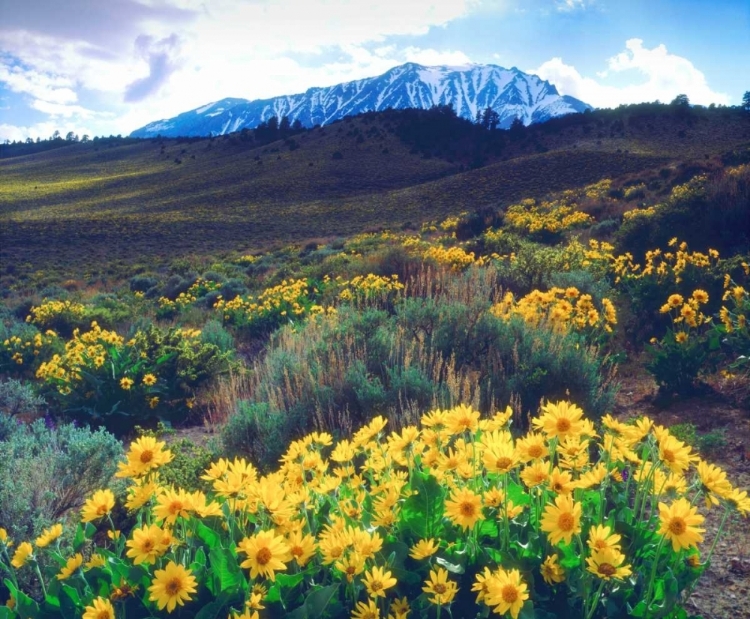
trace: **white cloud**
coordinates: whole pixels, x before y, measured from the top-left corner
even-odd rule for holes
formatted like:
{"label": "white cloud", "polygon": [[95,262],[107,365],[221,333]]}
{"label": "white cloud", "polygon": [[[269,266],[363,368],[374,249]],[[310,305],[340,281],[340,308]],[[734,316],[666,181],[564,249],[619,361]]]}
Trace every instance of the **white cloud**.
{"label": "white cloud", "polygon": [[61,117],[68,118],[77,117],[82,119],[86,119],[98,116],[102,116],[102,113],[98,113],[78,105],[70,105],[46,101],[37,99],[32,102],[31,107],[36,110],[47,114],[52,117]]}
{"label": "white cloud", "polygon": [[404,50],[405,57],[407,62],[413,62],[427,66],[447,65],[448,66],[461,66],[471,63],[470,58],[464,53],[460,51],[440,51],[432,49],[422,49],[414,47],[409,47]]}
{"label": "white cloud", "polygon": [[[407,60],[427,64],[466,64],[470,59],[460,51],[400,47],[385,42],[389,36],[422,35],[478,8],[481,0],[410,0],[395,7],[391,3],[342,0],[255,0],[247,3],[236,0],[137,0],[121,0],[140,9],[121,14],[120,23],[105,11],[116,10],[106,4],[93,31],[68,22],[55,29],[55,19],[46,19],[43,25],[31,15],[12,27],[0,25],[0,50],[16,61],[0,78],[12,90],[28,94],[34,108],[59,117],[87,119],[90,110],[72,104],[89,97],[108,102],[108,109],[117,112],[117,118],[104,123],[102,118],[92,120],[101,132],[128,132],[155,119],[168,117],[226,96],[263,98],[375,75]],[[178,11],[180,19],[162,17]],[[339,59],[327,60],[339,52]]]}
{"label": "white cloud", "polygon": [[593,0],[588,2],[584,0],[556,0],[555,4],[558,11],[563,12],[570,12],[575,10],[584,9],[589,5],[593,3]]}
{"label": "white cloud", "polygon": [[[614,107],[625,104],[659,100],[667,103],[679,94],[686,94],[692,103],[706,105],[711,103],[730,104],[730,98],[727,94],[715,92],[709,87],[704,74],[686,58],[669,53],[663,44],[651,49],[644,47],[642,39],[629,39],[625,45],[625,50],[607,61],[607,69],[597,74],[598,79],[584,76],[573,66],[565,64],[559,57],[549,60],[536,69],[529,71],[553,83],[561,93],[575,97],[596,107]],[[634,78],[626,85],[617,86],[605,83],[607,79],[614,74],[623,74],[620,79],[631,74]]]}
{"label": "white cloud", "polygon": [[71,78],[60,76],[52,76],[38,71],[25,69],[21,67],[0,62],[0,81],[5,83],[6,87],[13,92],[27,94],[39,99],[60,104],[72,103],[77,101],[77,94],[71,87],[75,85]]}

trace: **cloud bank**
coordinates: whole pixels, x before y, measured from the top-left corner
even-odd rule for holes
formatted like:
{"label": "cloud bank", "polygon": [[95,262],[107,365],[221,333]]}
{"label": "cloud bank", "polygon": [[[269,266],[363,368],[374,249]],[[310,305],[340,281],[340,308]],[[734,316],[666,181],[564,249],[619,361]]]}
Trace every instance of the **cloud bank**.
{"label": "cloud bank", "polygon": [[[560,57],[553,58],[537,68],[530,71],[553,83],[561,93],[578,98],[596,107],[615,107],[619,105],[649,101],[669,102],[679,94],[686,94],[692,103],[706,105],[713,103],[720,104],[730,104],[730,99],[727,94],[715,92],[709,87],[704,74],[686,58],[669,53],[666,47],[662,44],[650,49],[644,46],[643,40],[635,38],[626,41],[625,50],[608,60],[606,69],[598,73],[596,78],[583,76],[574,66],[566,64]],[[625,73],[636,73],[637,83],[621,86],[607,84],[608,78]]]}

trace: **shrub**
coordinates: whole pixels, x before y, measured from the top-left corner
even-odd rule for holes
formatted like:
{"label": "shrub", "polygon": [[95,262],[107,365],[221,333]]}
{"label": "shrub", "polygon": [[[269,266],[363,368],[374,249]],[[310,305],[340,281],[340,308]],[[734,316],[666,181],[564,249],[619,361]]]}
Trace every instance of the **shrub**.
{"label": "shrub", "polygon": [[[254,365],[249,391],[256,406],[264,403],[271,407],[260,414],[255,407],[243,415],[261,444],[278,442],[314,427],[337,434],[380,413],[398,427],[411,423],[415,411],[428,406],[450,406],[461,400],[472,401],[483,411],[491,411],[499,401],[513,401],[522,427],[527,413],[534,412],[543,398],[564,398],[566,391],[586,404],[595,415],[600,415],[612,404],[613,392],[610,360],[588,344],[585,335],[555,330],[545,324],[528,324],[522,317],[501,318],[491,313],[491,271],[484,269],[460,275],[443,275],[443,279],[411,283],[412,291],[426,290],[426,296],[401,299],[391,311],[364,307],[358,312],[341,306],[337,314],[311,319],[304,325],[280,330],[272,340],[265,356]],[[270,432],[268,440],[263,439],[262,432]]]}
{"label": "shrub", "polygon": [[141,292],[145,293],[159,285],[159,281],[156,277],[147,275],[136,275],[130,279],[129,285],[132,292]]}
{"label": "shrub", "polygon": [[235,348],[234,337],[223,326],[218,320],[208,320],[201,330],[201,339],[203,343],[215,346],[221,353],[233,355]]}
{"label": "shrub", "polygon": [[29,425],[20,423],[6,415],[0,414],[0,460],[3,464],[0,468],[0,525],[19,541],[39,534],[43,528],[64,517],[68,511],[80,508],[88,494],[106,486],[116,469],[116,464],[122,453],[122,445],[112,435],[102,430],[94,431],[67,423],[56,425],[40,419]]}
{"label": "shrub", "polygon": [[43,393],[68,417],[106,427],[119,435],[130,432],[134,424],[154,425],[158,420],[173,422],[186,417],[193,404],[196,390],[227,367],[229,356],[215,345],[201,341],[200,331],[177,328],[162,330],[150,324],[127,341],[115,332],[104,330],[93,322],[91,329],[83,333],[77,332],[66,345],[65,352],[44,361],[37,371],[37,378],[44,382]]}
{"label": "shrub", "polygon": [[0,412],[12,416],[21,415],[34,417],[41,413],[46,406],[46,402],[44,398],[38,395],[31,384],[22,382],[14,379],[10,379],[6,381],[0,381]]}
{"label": "shrub", "polygon": [[295,434],[294,420],[293,415],[273,410],[265,403],[254,403],[241,401],[223,429],[221,437],[224,450],[229,457],[240,456],[248,456],[263,466],[277,461],[287,445],[286,441],[290,440]]}
{"label": "shrub", "polygon": [[194,443],[186,438],[169,443],[169,448],[174,457],[171,461],[160,468],[160,480],[166,486],[173,486],[182,488],[188,491],[205,490],[207,485],[200,477],[216,456],[217,451]]}

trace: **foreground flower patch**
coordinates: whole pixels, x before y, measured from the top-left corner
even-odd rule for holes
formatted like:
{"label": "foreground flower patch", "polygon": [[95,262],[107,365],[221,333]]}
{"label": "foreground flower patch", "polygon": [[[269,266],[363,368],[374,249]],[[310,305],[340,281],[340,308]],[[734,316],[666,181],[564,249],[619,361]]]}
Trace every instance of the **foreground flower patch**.
{"label": "foreground flower patch", "polygon": [[[665,429],[644,418],[628,425],[606,416],[598,429],[574,404],[547,403],[528,434],[517,439],[510,434],[511,409],[485,419],[466,405],[424,414],[419,424],[386,434],[386,422],[378,416],[348,440],[336,442],[326,433],[315,433],[291,444],[277,470],[264,476],[246,460],[218,460],[205,471],[206,493],[161,486],[158,468],[173,458],[164,443],[145,436],[133,443],[117,475],[128,482],[127,495],[117,498],[108,488],[97,491],[83,507],[71,549],[60,547],[63,529],[56,524],[34,541],[12,540],[0,528],[0,566],[11,597],[0,617],[82,616],[88,619],[158,616],[223,617],[390,617],[502,615],[512,617],[688,617],[680,607],[710,560],[716,539],[704,550],[704,509],[723,509],[722,526],[733,509],[746,516],[750,508],[747,493],[734,488],[722,470],[701,460]],[[129,532],[115,529],[114,514],[122,502],[133,518]],[[37,560],[46,552],[58,568],[43,573]],[[38,583],[38,589],[23,591],[19,582]]]}

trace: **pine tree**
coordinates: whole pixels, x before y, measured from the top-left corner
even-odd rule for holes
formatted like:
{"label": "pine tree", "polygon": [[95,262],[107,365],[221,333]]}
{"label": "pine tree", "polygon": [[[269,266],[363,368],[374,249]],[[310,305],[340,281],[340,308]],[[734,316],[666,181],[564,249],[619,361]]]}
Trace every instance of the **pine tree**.
{"label": "pine tree", "polygon": [[750,91],[746,91],[743,96],[742,102],[742,106],[746,111],[750,112]]}

